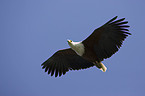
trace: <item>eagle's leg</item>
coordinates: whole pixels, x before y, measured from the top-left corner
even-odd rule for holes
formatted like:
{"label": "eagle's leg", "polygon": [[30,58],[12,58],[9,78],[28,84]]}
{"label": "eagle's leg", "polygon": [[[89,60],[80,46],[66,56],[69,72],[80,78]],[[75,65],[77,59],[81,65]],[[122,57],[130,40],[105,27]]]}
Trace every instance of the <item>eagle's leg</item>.
{"label": "eagle's leg", "polygon": [[100,69],[101,71],[106,72],[107,68],[102,62],[97,62],[97,61],[94,63],[96,67]]}

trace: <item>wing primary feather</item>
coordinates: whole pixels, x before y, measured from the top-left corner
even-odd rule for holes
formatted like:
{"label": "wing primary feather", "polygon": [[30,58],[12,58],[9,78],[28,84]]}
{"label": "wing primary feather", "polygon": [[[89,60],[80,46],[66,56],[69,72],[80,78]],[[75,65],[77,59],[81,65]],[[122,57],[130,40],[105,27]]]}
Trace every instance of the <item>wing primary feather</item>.
{"label": "wing primary feather", "polygon": [[129,22],[127,21],[125,21],[123,22],[118,23],[115,25],[119,25],[126,24]]}
{"label": "wing primary feather", "polygon": [[125,28],[126,27],[127,28],[131,26],[126,25],[122,25],[118,27]]}
{"label": "wing primary feather", "polygon": [[50,65],[49,69],[48,74],[50,74],[52,70],[51,71],[53,64],[50,64]]}
{"label": "wing primary feather", "polygon": [[52,69],[51,74],[52,77],[56,68],[56,65],[58,64],[54,63],[53,64],[51,71]]}
{"label": "wing primary feather", "polygon": [[66,73],[65,70],[65,66],[62,60],[60,59],[61,64],[62,68],[62,74],[64,75]]}
{"label": "wing primary feather", "polygon": [[117,23],[122,21],[126,19],[124,18],[117,20],[111,23],[112,24],[117,24]]}
{"label": "wing primary feather", "polygon": [[115,20],[115,18],[116,20],[118,16],[115,16],[115,17],[108,21],[105,25],[106,25]]}
{"label": "wing primary feather", "polygon": [[49,66],[45,67],[45,72],[47,72],[49,67],[47,67]]}
{"label": "wing primary feather", "polygon": [[61,71],[60,66],[60,65],[59,62],[57,66],[58,72],[57,77],[60,73],[60,69]]}
{"label": "wing primary feather", "polygon": [[[62,68],[62,74],[65,75],[68,70],[69,72],[68,67],[68,62],[66,58],[66,57],[65,55],[65,60],[59,59],[62,65],[61,64]],[[67,52],[66,53],[67,55]]]}
{"label": "wing primary feather", "polygon": [[122,32],[126,34],[132,35],[133,34],[126,32]]}
{"label": "wing primary feather", "polygon": [[[45,61],[45,72],[47,72],[50,66],[51,63],[48,59],[46,63]],[[44,66],[43,65],[43,67],[44,67]]]}
{"label": "wing primary feather", "polygon": [[63,75],[67,74],[66,73],[66,69],[63,64]]}
{"label": "wing primary feather", "polygon": [[43,70],[47,65],[48,60],[47,60],[41,64]]}
{"label": "wing primary feather", "polygon": [[55,77],[59,76],[58,75],[58,64],[56,67],[55,73]]}
{"label": "wing primary feather", "polygon": [[60,65],[59,74],[59,78],[61,76],[63,71],[62,72],[63,68],[63,67],[60,61],[59,62],[59,67]]}
{"label": "wing primary feather", "polygon": [[125,28],[121,29],[121,30],[130,31],[127,29],[123,29]]}

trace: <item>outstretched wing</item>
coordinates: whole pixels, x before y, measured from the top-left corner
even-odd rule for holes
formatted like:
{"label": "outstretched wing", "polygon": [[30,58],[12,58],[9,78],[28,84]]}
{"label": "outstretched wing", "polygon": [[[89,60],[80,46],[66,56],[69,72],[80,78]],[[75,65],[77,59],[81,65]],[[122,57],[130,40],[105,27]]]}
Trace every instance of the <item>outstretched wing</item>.
{"label": "outstretched wing", "polygon": [[53,76],[55,72],[55,77],[59,76],[58,75],[58,73],[60,77],[63,73],[63,76],[67,71],[72,70],[76,70],[88,68],[92,66],[94,66],[94,64],[84,59],[78,55],[70,48],[68,49],[60,50],[58,51],[52,56],[42,64],[43,67],[41,68],[45,69],[45,72],[49,71],[48,72],[49,75],[50,73],[52,77]]}
{"label": "outstretched wing", "polygon": [[115,17],[102,26],[97,29],[95,29],[93,33],[86,39],[83,42],[84,46],[89,49],[93,51],[93,52],[97,54],[96,55],[98,61],[102,61],[104,59],[111,57],[121,46],[125,38],[129,35],[131,35],[131,34],[127,32],[130,30],[126,29],[131,26],[125,25],[129,22],[123,20],[126,18],[124,18],[120,19],[115,21],[115,20],[117,17],[117,16]]}

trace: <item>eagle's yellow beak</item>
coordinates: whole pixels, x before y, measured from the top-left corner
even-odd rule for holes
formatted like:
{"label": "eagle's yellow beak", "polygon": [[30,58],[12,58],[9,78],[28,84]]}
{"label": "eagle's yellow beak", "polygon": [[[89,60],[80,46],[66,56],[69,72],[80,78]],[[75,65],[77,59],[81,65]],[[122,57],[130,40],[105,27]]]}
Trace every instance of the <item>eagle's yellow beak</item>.
{"label": "eagle's yellow beak", "polygon": [[73,41],[71,40],[67,40],[68,43],[71,43]]}

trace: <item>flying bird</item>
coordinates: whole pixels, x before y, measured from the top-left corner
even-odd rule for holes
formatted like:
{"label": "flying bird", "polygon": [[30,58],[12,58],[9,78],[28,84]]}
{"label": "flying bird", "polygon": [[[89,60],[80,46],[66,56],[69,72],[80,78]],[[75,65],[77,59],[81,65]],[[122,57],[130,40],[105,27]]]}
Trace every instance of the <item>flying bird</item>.
{"label": "flying bird", "polygon": [[132,34],[127,31],[129,31],[128,28],[131,27],[127,25],[128,21],[123,21],[126,19],[124,18],[116,20],[117,18],[117,16],[116,16],[102,26],[94,30],[92,34],[84,40],[83,41],[75,42],[71,40],[67,40],[68,44],[70,47],[71,48],[59,50],[55,53],[42,64],[42,69],[45,69],[45,73],[46,72],[52,76],[55,75],[55,77],[64,75],[70,70],[77,70],[84,69],[95,66],[104,72],[107,70],[106,66],[100,61],[102,61],[107,58],[111,57],[112,55],[118,51],[126,37],[129,35],[131,35]]}

